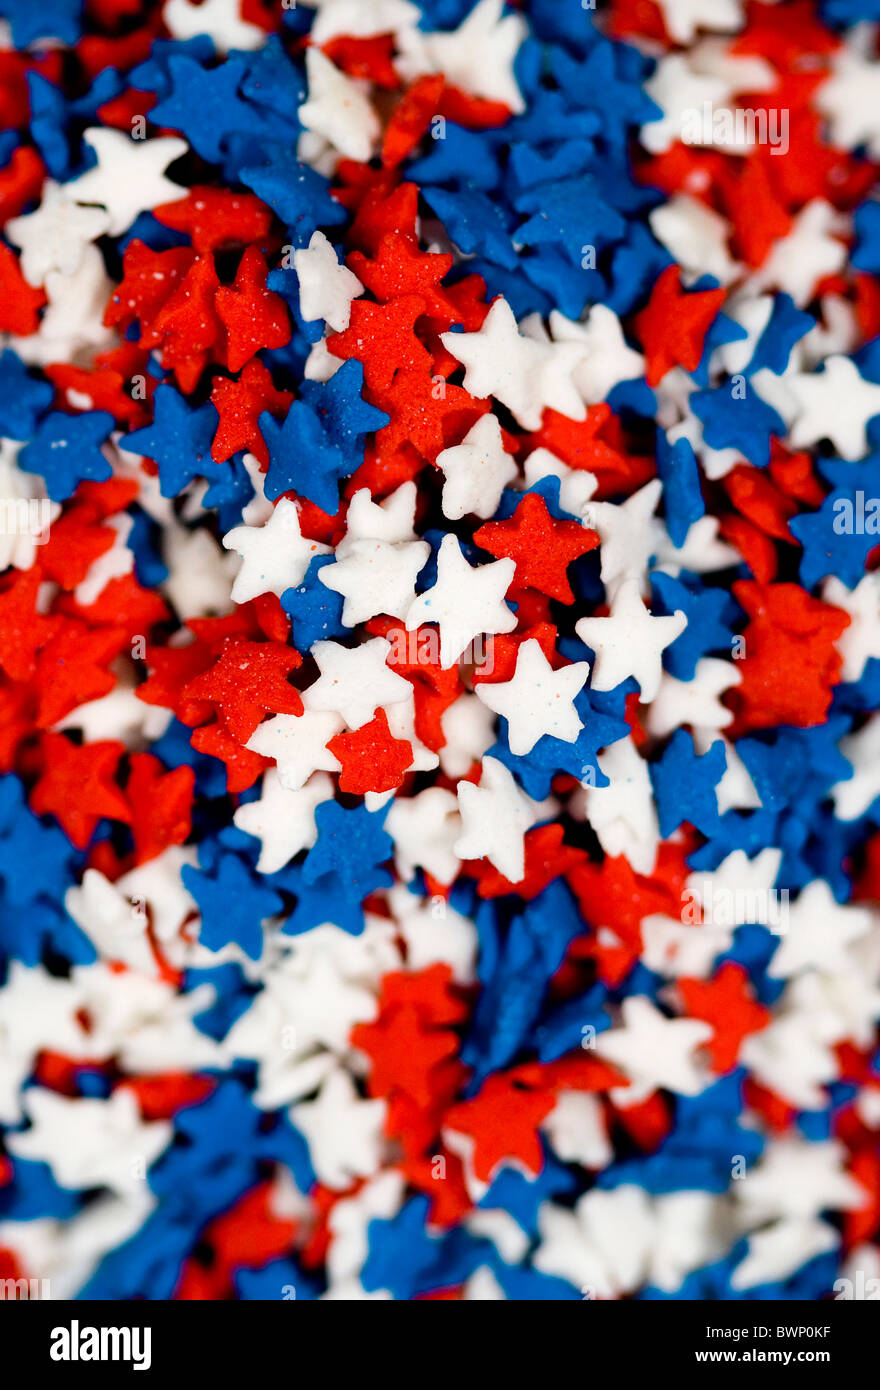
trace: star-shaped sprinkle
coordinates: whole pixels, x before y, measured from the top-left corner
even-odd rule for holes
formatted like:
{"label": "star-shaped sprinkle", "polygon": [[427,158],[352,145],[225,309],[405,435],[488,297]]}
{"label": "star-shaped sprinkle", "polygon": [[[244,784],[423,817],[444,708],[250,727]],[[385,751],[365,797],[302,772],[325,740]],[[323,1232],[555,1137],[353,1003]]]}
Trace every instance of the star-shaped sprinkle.
{"label": "star-shaped sprinkle", "polygon": [[707,1081],[694,1053],[711,1039],[713,1030],[705,1021],[686,1018],[669,1018],[662,1014],[646,996],[626,997],[621,1006],[621,1026],[598,1034],[595,1044],[596,1051],[622,1070],[634,1085],[645,1091],[661,1087],[685,1096],[700,1094]]}
{"label": "star-shaped sprinkle", "polygon": [[487,858],[510,882],[519,882],[523,877],[525,866],[524,836],[526,831],[538,819],[532,805],[519,789],[508,769],[495,758],[487,757],[483,759],[480,786],[464,781],[458,782],[457,793],[463,830],[453,849],[463,859]]}
{"label": "star-shaped sprinkle", "polygon": [[372,392],[381,392],[389,388],[397,371],[402,369],[414,371],[425,370],[431,366],[431,356],[414,332],[415,322],[425,313],[425,304],[419,295],[405,295],[384,305],[377,305],[365,300],[351,304],[350,326],[345,332],[332,335],[326,344],[330,352],[344,359],[356,358],[363,362],[365,384]]}
{"label": "star-shaped sprinkle", "polygon": [[364,795],[369,792],[379,793],[394,790],[402,784],[404,774],[412,763],[413,753],[412,745],[405,740],[393,737],[389,728],[388,717],[383,709],[378,709],[373,719],[359,727],[356,731],[336,734],[328,743],[328,749],[341,763],[339,786],[341,791],[357,795]]}
{"label": "star-shaped sprinkle", "polygon": [[160,127],[179,130],[202,158],[213,163],[220,163],[227,141],[235,132],[256,133],[259,123],[252,108],[243,102],[239,94],[239,88],[248,66],[242,58],[231,58],[217,67],[208,69],[184,54],[173,54],[167,66],[173,89],[152,110],[151,117]]}
{"label": "star-shaped sprinkle", "polygon": [[536,493],[528,493],[522,498],[510,520],[486,523],[473,534],[475,542],[497,557],[510,557],[516,564],[514,581],[517,587],[533,588],[564,603],[573,603],[574,597],[566,573],[569,565],[598,545],[598,537],[595,532],[573,521],[558,520],[551,515],[543,498]]}
{"label": "star-shaped sprinkle", "polygon": [[353,473],[355,464],[347,459],[343,451],[330,437],[318,414],[301,399],[293,402],[281,426],[267,411],[259,416],[259,426],[269,454],[270,461],[265,483],[266,495],[272,501],[291,490],[308,499],[333,516],[339,508],[339,480]]}
{"label": "star-shaped sprinkle", "polygon": [[453,847],[461,832],[461,823],[455,795],[445,788],[435,785],[411,797],[398,797],[393,801],[386,820],[386,828],[392,836],[402,876],[410,878],[416,867],[422,867],[441,883],[450,884],[458,872],[460,860]]}
{"label": "star-shaped sprinkle", "polygon": [[822,372],[788,374],[785,386],[793,393],[799,408],[789,436],[795,449],[818,443],[823,438],[829,438],[839,454],[849,459],[863,458],[869,451],[867,423],[880,413],[880,385],[864,379],[852,359],[839,355],[833,355],[826,358]]}
{"label": "star-shaped sprinkle", "polygon": [[283,347],[290,339],[290,326],[286,307],[281,297],[266,288],[266,263],[259,249],[252,246],[247,248],[240,262],[232,285],[220,287],[215,296],[216,311],[225,326],[227,334],[227,358],[230,371],[237,372],[262,348],[270,349]]}
{"label": "star-shaped sprinkle", "polygon": [[213,875],[186,865],[181,872],[184,884],[195,900],[201,914],[200,941],[209,951],[217,951],[234,942],[253,960],[259,959],[263,950],[263,923],[281,911],[284,903],[279,894],[254,879],[241,860],[235,854],[224,854]]}
{"label": "star-shaped sprinkle", "polygon": [[735,1067],[743,1039],[764,1027],[771,1019],[770,1011],[754,1001],[748,986],[748,975],[744,967],[733,961],[726,961],[709,981],[679,978],[678,988],[689,1016],[709,1023],[714,1028],[714,1037],[705,1045],[715,1071],[723,1073]]}
{"label": "star-shaped sprinkle", "polygon": [[292,402],[291,392],[276,389],[270,373],[259,358],[254,358],[245,365],[237,380],[219,376],[214,377],[211,399],[219,417],[219,422],[211,450],[212,459],[218,463],[226,461],[239,451],[246,450],[251,452],[263,468],[268,467],[269,453],[259,427],[261,413],[284,414]]}
{"label": "star-shaped sprinkle", "polygon": [[323,320],[337,334],[349,328],[352,301],[364,293],[364,287],[354,273],[339,262],[335,250],[323,232],[317,230],[311,237],[308,247],[295,251],[293,260],[300,288],[300,310],[305,321]]}
{"label": "star-shaped sprinkle", "polygon": [[74,417],[54,410],[39,424],[34,439],[23,448],[19,457],[19,466],[29,472],[38,473],[44,478],[49,498],[60,502],[71,496],[79,483],[85,479],[102,481],[111,477],[111,466],[101,447],[108,438],[113,425],[113,418],[107,411],[88,411]]}
{"label": "star-shaped sprinkle", "polygon": [[21,250],[20,264],[25,278],[34,286],[42,285],[50,271],[72,276],[79,267],[85,246],[95,241],[109,229],[109,215],[99,207],[84,207],[73,201],[61,187],[50,180],[44,184],[39,206],[32,212],[9,220],[4,229],[9,240]]}
{"label": "star-shaped sprinkle", "polygon": [[119,761],[126,749],[123,744],[113,741],[104,741],[78,746],[61,734],[47,733],[41,739],[44,764],[42,773],[31,791],[30,805],[37,814],[54,814],[74,844],[81,849],[87,846],[100,819],[104,817],[127,824],[131,819],[131,813],[122,792],[113,780]]}
{"label": "star-shaped sprinkle", "polygon": [[11,583],[0,595],[0,666],[11,680],[21,682],[29,680],[37,669],[37,653],[51,641],[58,631],[59,621],[40,613],[37,608],[40,586],[39,570],[31,569],[14,577]]}
{"label": "star-shaped sprinkle", "polygon": [[184,699],[211,702],[216,706],[228,730],[239,743],[246,744],[265,713],[301,715],[302,701],[299,693],[285,678],[301,664],[301,657],[294,649],[280,643],[247,641],[230,637],[224,644],[214,664],[186,685],[182,693]]}
{"label": "star-shaped sprinkle", "polygon": [[332,799],[318,806],[315,813],[318,836],[316,844],[307,857],[302,874],[307,885],[322,882],[338,883],[346,900],[361,902],[365,896],[379,888],[390,885],[390,874],[378,867],[391,857],[393,846],[391,838],[382,827],[386,811],[370,812],[363,804],[348,810]]}
{"label": "star-shaped sprinkle", "polygon": [[658,546],[658,536],[653,514],[662,492],[662,484],[655,478],[618,505],[601,502],[588,504],[584,514],[584,523],[599,534],[601,545],[601,578],[610,600],[622,583],[628,580],[636,581],[640,589],[644,587],[644,577],[650,561]]}
{"label": "star-shaped sprinkle", "polygon": [[347,648],[335,642],[328,641],[316,643],[311,652],[320,672],[319,678],[302,693],[306,710],[329,712],[339,715],[353,731],[372,720],[376,709],[408,699],[411,695],[411,685],[386,664],[392,648],[385,638],[376,637],[354,648]]}
{"label": "star-shaped sprinkle", "polygon": [[635,319],[635,329],[646,353],[648,385],[654,386],[677,364],[691,372],[696,371],[702,356],[705,337],[724,300],[724,291],[720,289],[684,293],[681,288],[680,269],[676,266],[669,266],[659,276],[648,304]]}
{"label": "star-shaped sprinkle", "polygon": [[302,536],[299,508],[289,498],[281,498],[267,522],[261,526],[238,526],[223,536],[223,547],[238,554],[243,562],[232,589],[233,602],[244,603],[263,594],[272,593],[280,597],[288,590],[301,584],[314,557],[331,554],[328,546]]}
{"label": "star-shaped sprinkle", "polygon": [[19,1158],[48,1164],[60,1186],[74,1190],[102,1187],[133,1200],[142,1180],[138,1174],[155,1162],[172,1138],[172,1125],[166,1121],[143,1121],[133,1092],[123,1087],[118,1088],[107,1098],[68,1097],[34,1086],[27,1092],[26,1111],[31,1123],[27,1130],[9,1137],[10,1150]]}
{"label": "star-shaped sprinkle", "polygon": [[868,661],[880,658],[880,576],[872,572],[864,576],[853,589],[849,589],[836,577],[828,578],[822,590],[823,601],[846,612],[851,622],[837,639],[836,646],[843,659],[841,677],[844,682],[854,682],[861,679]]}
{"label": "star-shaped sprinkle", "polygon": [[582,356],[576,343],[549,344],[521,335],[510,304],[500,297],[493,304],[481,328],[475,333],[442,333],[441,340],[447,351],[466,368],[464,384],[467,391],[479,398],[493,396],[509,409],[524,430],[540,429],[544,410],[550,408],[575,420],[585,419],[585,407],[571,377]]}
{"label": "star-shaped sprinkle", "polygon": [[259,799],[240,806],[232,817],[237,827],[260,841],[261,847],[256,868],[261,874],[272,874],[282,869],[302,850],[310,849],[316,841],[315,808],[333,795],[331,778],[322,772],[316,772],[302,787],[295,790],[285,787],[276,768],[264,773]]}
{"label": "star-shaped sprinkle", "polygon": [[519,645],[515,674],[511,680],[497,683],[480,682],[475,693],[485,705],[506,720],[508,745],[513,753],[519,756],[528,754],[539,738],[546,734],[566,742],[574,742],[583,724],[574,707],[574,697],[583,688],[589,673],[589,663],[579,662],[564,666],[554,671],[536,640],[532,638]]}
{"label": "star-shaped sprinkle", "polygon": [[370,102],[362,89],[335,66],[318,47],[310,46],[306,51],[306,70],[308,85],[308,101],[299,107],[298,116],[303,127],[321,136],[344,157],[366,163],[372,156],[380,131],[379,122]]}
{"label": "star-shaped sprinkle", "polygon": [[161,492],[164,497],[174,497],[193,479],[212,470],[211,445],[217,424],[217,413],[208,402],[194,409],[187,404],[182,395],[171,386],[163,384],[156,389],[153,402],[154,416],[151,424],[126,436],[124,446],[129,452],[145,454],[158,464]]}
{"label": "star-shaped sprinkle", "polygon": [[642,377],[645,372],[645,358],[627,345],[618,316],[606,305],[596,304],[591,309],[586,323],[575,323],[555,309],[550,316],[550,329],[553,341],[575,343],[581,348],[581,360],[573,372],[573,381],[586,404],[593,405],[605,400],[613,389],[622,382]]}
{"label": "star-shaped sprinkle", "polygon": [[576,623],[577,634],[596,655],[591,680],[592,688],[600,691],[611,690],[632,675],[639,683],[641,702],[650,702],[656,697],[662,674],[662,653],[685,629],[688,620],[682,610],[676,610],[671,616],[657,617],[650,614],[641,598],[637,580],[625,580],[618,587],[612,600],[609,617],[583,618]]}
{"label": "star-shaped sprinkle", "polygon": [[78,204],[97,204],[105,207],[109,223],[107,230],[115,236],[127,230],[139,213],[182,196],[184,191],[164,176],[164,170],[189,149],[185,141],[175,137],[165,137],[143,141],[129,140],[127,136],[111,129],[94,127],[84,131],[83,140],[96,156],[96,165],[65,186],[65,193]]}
{"label": "star-shaped sprinkle", "polygon": [[410,79],[425,73],[442,72],[450,84],[476,96],[502,104],[515,113],[524,110],[524,101],[514,74],[514,62],[527,31],[522,16],[511,14],[503,15],[503,0],[480,0],[453,32],[425,32],[420,28],[403,28],[397,35],[401,55],[398,61],[399,68]]}
{"label": "star-shaped sprinkle", "polygon": [[430,547],[425,540],[392,544],[381,540],[357,539],[347,546],[343,557],[320,570],[319,579],[323,585],[344,596],[342,622],[350,628],[379,614],[402,618],[407,615],[415,598],[415,582],[430,555]]}
{"label": "star-shaped sprinkle", "polygon": [[438,454],[435,465],[446,475],[442,495],[442,513],[451,520],[459,520],[470,513],[486,521],[495,514],[505,488],[517,475],[516,462],[504,448],[499,422],[493,414],[482,416],[467,433],[461,443]]}
{"label": "star-shaped sprinkle", "polygon": [[441,637],[440,664],[445,668],[453,665],[478,635],[510,632],[516,625],[516,617],[503,601],[516,573],[514,560],[507,558],[473,568],[467,561],[455,536],[445,535],[437,558],[437,580],[433,586],[415,599],[406,616],[407,631],[413,631],[425,623],[438,623]]}
{"label": "star-shaped sprinkle", "polygon": [[291,1118],[308,1142],[311,1159],[319,1180],[329,1188],[342,1191],[348,1189],[355,1179],[369,1177],[379,1169],[384,1149],[385,1101],[360,1099],[349,1073],[338,1067],[323,1083],[315,1100],[301,1102],[292,1108]]}
{"label": "star-shaped sprinkle", "polygon": [[305,708],[301,715],[295,716],[280,714],[262,723],[249,739],[246,746],[251,752],[275,761],[282,786],[295,791],[305,785],[315,771],[339,771],[339,762],[327,749],[326,744],[343,726],[343,721],[335,713]]}

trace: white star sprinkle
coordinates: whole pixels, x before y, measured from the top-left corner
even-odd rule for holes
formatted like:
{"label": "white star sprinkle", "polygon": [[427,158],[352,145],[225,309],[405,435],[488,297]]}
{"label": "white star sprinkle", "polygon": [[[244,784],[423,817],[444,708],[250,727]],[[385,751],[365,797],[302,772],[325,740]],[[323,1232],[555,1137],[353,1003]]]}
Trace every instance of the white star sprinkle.
{"label": "white star sprinkle", "polygon": [[338,714],[352,730],[357,729],[372,719],[376,710],[412,698],[412,688],[409,682],[394,672],[386,663],[391,647],[385,638],[376,637],[354,648],[346,648],[334,641],[319,641],[311,648],[311,654],[318,666],[320,673],[318,680],[303,692],[303,702],[307,711],[323,711]]}
{"label": "white star sprinkle", "polygon": [[297,791],[284,786],[276,768],[264,773],[260,798],[239,807],[232,818],[239,829],[260,840],[261,849],[257,865],[258,872],[270,874],[280,870],[302,850],[311,848],[317,840],[315,809],[322,802],[333,797],[333,782],[325,773],[317,772]]}
{"label": "white star sprinkle", "polygon": [[143,141],[131,140],[121,132],[107,128],[89,128],[84,132],[83,141],[96,155],[97,165],[63,186],[66,196],[80,204],[97,204],[105,207],[109,221],[107,229],[113,237],[125,232],[139,214],[163,203],[182,199],[189,191],[163,176],[170,164],[189,150],[188,142],[177,137],[164,137]]}
{"label": "white star sprinkle", "polygon": [[636,1085],[654,1090],[661,1087],[686,1096],[697,1095],[706,1087],[708,1072],[694,1057],[695,1050],[711,1038],[714,1029],[705,1022],[689,1018],[667,1019],[646,996],[632,996],[623,1000],[621,1007],[621,1026],[598,1034],[594,1049],[626,1074]]}
{"label": "white star sprinkle", "polygon": [[440,453],[436,461],[437,466],[445,475],[446,480],[442,494],[442,510],[447,519],[458,520],[471,513],[485,520],[494,516],[504,489],[517,475],[516,462],[503,446],[500,424],[494,415],[488,414],[481,417],[459,444]]}
{"label": "white star sprinkle", "polygon": [[296,250],[293,256],[300,292],[300,308],[304,321],[324,320],[335,332],[342,332],[349,327],[352,301],[365,293],[362,284],[350,270],[339,262],[332,245],[324,233],[319,230],[313,233],[308,247]]}
{"label": "white star sprinkle", "polygon": [[463,830],[455,846],[455,853],[463,859],[487,858],[511,883],[520,882],[524,872],[524,833],[538,819],[533,804],[522,793],[508,769],[495,758],[487,757],[483,760],[480,786],[464,781],[458,783],[457,792]]}
{"label": "white star sprinkle", "polygon": [[302,537],[298,508],[291,499],[281,498],[267,522],[261,526],[237,526],[223,537],[223,546],[241,556],[243,562],[232,589],[232,600],[237,603],[244,603],[265,593],[273,593],[280,597],[287,589],[301,584],[313,556],[330,554],[330,546]]}
{"label": "white star sprinkle", "polygon": [[339,771],[342,765],[327,749],[325,744],[343,729],[343,721],[333,712],[306,709],[301,716],[280,714],[262,723],[247,742],[247,748],[275,761],[282,786],[291,790],[299,790],[316,770]]}
{"label": "white star sprinkle", "polygon": [[493,396],[509,409],[524,430],[540,429],[544,409],[550,408],[575,420],[584,420],[586,413],[585,405],[571,377],[582,358],[582,350],[577,343],[555,344],[537,341],[520,333],[513,311],[505,299],[499,297],[493,303],[480,329],[473,333],[448,332],[441,334],[441,340],[449,353],[466,367],[464,386],[474,396],[483,399]]}
{"label": "white star sprinkle", "polygon": [[652,616],[640,597],[637,580],[624,580],[617,589],[611,604],[610,616],[603,618],[582,618],[576,624],[576,633],[596,655],[590,686],[600,691],[611,690],[632,675],[639,683],[642,703],[655,699],[662,675],[662,653],[683,631],[687,624],[686,615],[678,609],[672,616]]}
{"label": "white star sprinkle", "polygon": [[476,695],[488,708],[506,719],[508,727],[508,742],[511,752],[517,756],[527,755],[539,739],[546,734],[569,743],[576,741],[583,724],[574,707],[573,701],[586,682],[589,671],[588,662],[579,662],[553,670],[536,639],[529,639],[519,645],[514,677],[509,681],[496,683],[481,681],[476,688]]}
{"label": "white star sprinkle", "polygon": [[44,284],[47,274],[55,270],[66,276],[74,274],[82,260],[85,246],[95,241],[109,229],[110,219],[104,208],[81,206],[70,197],[66,189],[48,179],[43,187],[40,205],[33,212],[10,219],[3,229],[9,240],[21,250],[20,266],[25,278],[35,286]]}
{"label": "white star sprinkle", "polygon": [[511,631],[516,625],[516,616],[503,599],[514,577],[515,563],[509,557],[473,568],[467,561],[455,536],[448,534],[443,537],[437,561],[437,580],[434,586],[415,599],[406,616],[406,630],[413,631],[424,623],[438,623],[441,637],[440,662],[444,668],[452,666],[476,637],[482,634],[492,635]]}
{"label": "white star sprinkle", "polygon": [[298,117],[304,129],[322,136],[343,157],[366,163],[372,157],[380,132],[379,120],[363,88],[337,68],[318,47],[311,46],[306,49],[305,57],[309,99],[299,108]]}

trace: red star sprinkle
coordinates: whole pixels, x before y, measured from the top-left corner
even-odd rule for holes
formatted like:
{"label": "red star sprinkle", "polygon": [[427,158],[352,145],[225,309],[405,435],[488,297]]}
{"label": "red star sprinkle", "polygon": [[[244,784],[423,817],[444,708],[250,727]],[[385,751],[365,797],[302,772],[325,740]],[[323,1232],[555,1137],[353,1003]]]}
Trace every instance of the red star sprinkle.
{"label": "red star sprinkle", "polygon": [[177,286],[157,314],[152,325],[151,339],[155,342],[162,341],[162,362],[167,369],[173,371],[182,390],[187,393],[193,391],[211,352],[221,352],[225,334],[214,303],[220,287],[212,254],[196,257]]}
{"label": "red star sprinkle", "polygon": [[443,449],[461,440],[478,418],[490,409],[489,401],[477,401],[463,388],[437,379],[425,368],[419,370],[403,369],[397,371],[390,386],[384,391],[373,393],[373,403],[390,415],[391,423],[376,434],[376,446],[380,457],[385,458],[396,453],[405,444],[411,444],[428,461],[433,462]]}
{"label": "red star sprinkle", "polygon": [[228,733],[224,724],[218,722],[195,730],[191,738],[191,744],[195,750],[223,761],[227,770],[227,791],[232,795],[251,787],[264,770],[272,765],[271,761],[245,748]]}
{"label": "red star sprinkle", "polygon": [[754,1000],[749,984],[748,972],[736,962],[725,962],[711,980],[680,978],[677,984],[689,1017],[709,1022],[715,1031],[712,1039],[704,1045],[710,1056],[713,1070],[719,1073],[728,1072],[736,1066],[740,1048],[746,1036],[763,1028],[771,1021],[771,1012]]}
{"label": "red star sprinkle", "polygon": [[123,255],[123,279],[110,298],[104,313],[104,324],[126,330],[136,319],[141,325],[141,341],[143,346],[154,346],[161,340],[161,335],[150,328],[154,319],[194,262],[193,252],[188,247],[178,247],[163,251],[154,251],[136,237],[128,245]]}
{"label": "red star sprinkle", "polygon": [[706,332],[718,313],[725,298],[724,288],[686,293],[681,290],[680,268],[674,265],[666,268],[658,278],[647,306],[634,320],[634,328],[647,360],[646,376],[649,385],[655,386],[673,366],[679,365],[690,371],[695,371],[701,360]]}
{"label": "red star sprinkle", "polygon": [[581,556],[599,545],[599,537],[595,532],[573,521],[558,520],[551,516],[542,497],[532,493],[525,495],[508,521],[485,523],[474,534],[475,542],[494,556],[514,558],[516,565],[515,582],[517,586],[533,588],[565,603],[573,603],[574,597],[566,573],[568,566]]}
{"label": "red star sprinkle", "polygon": [[231,639],[226,642],[218,659],[211,669],[197,676],[184,687],[182,694],[185,700],[209,701],[215,704],[230,734],[240,743],[247,743],[265,713],[302,714],[303,706],[299,692],[285,680],[289,673],[301,665],[301,656],[291,647],[272,642],[260,643]]}
{"label": "red star sprinkle", "polygon": [[223,287],[217,291],[215,302],[217,312],[226,327],[228,338],[227,359],[230,370],[237,373],[261,348],[281,348],[290,340],[290,325],[286,305],[280,296],[266,289],[267,266],[257,246],[249,246],[242,257],[232,287]]}
{"label": "red star sprinkle", "polygon": [[396,1090],[404,1092],[415,1104],[424,1108],[430,1106],[436,1093],[434,1074],[457,1056],[459,1041],[457,1034],[450,1030],[430,1029],[413,1006],[399,1006],[388,1010],[384,1009],[378,1022],[355,1025],[351,1033],[351,1043],[370,1057],[372,1065],[369,1075],[368,1088],[372,1096],[385,1096]]}
{"label": "red star sprinkle", "polygon": [[43,772],[31,791],[30,804],[35,814],[53,814],[76,847],[84,850],[100,820],[105,817],[128,824],[131,818],[129,807],[114,779],[119,760],[126,751],[123,743],[109,740],[78,746],[61,734],[45,733],[39,745],[43,760]]}
{"label": "red star sprinkle", "polygon": [[141,864],[157,857],[169,846],[183,844],[190,833],[192,804],[196,773],[191,767],[181,766],[167,772],[159,759],[148,753],[137,753],[130,757],[130,771],[124,794],[131,810],[131,831],[134,842],[136,863]]}
{"label": "red star sprinkle", "polygon": [[106,668],[127,645],[125,632],[119,628],[100,628],[92,631],[83,623],[71,619],[43,648],[36,662],[36,684],[39,688],[39,703],[35,722],[39,728],[50,728],[78,706],[106,695],[116,687],[117,676]]}
{"label": "red star sprinkle", "polygon": [[264,410],[276,415],[283,415],[293,400],[293,393],[275,389],[270,373],[261,360],[255,358],[247,363],[236,380],[220,376],[215,377],[210,398],[220,417],[211,452],[214,462],[224,462],[241,450],[250,450],[265,469],[269,463],[269,453],[259,427],[259,416]]}
{"label": "red star sprinkle", "polygon": [[7,332],[17,336],[28,336],[36,332],[39,322],[39,310],[47,303],[43,289],[31,287],[21,272],[17,255],[4,243],[0,242],[0,332]]}
{"label": "red star sprinkle", "polygon": [[418,79],[398,103],[386,129],[382,147],[382,163],[385,168],[395,167],[414,149],[428,129],[432,118],[438,112],[438,105],[445,86],[445,79],[442,74],[429,74]]}
{"label": "red star sprinkle", "polygon": [[389,389],[398,370],[420,371],[431,367],[431,356],[415,335],[414,327],[417,320],[425,311],[425,303],[420,295],[407,295],[381,306],[362,300],[352,302],[350,327],[343,332],[331,335],[326,341],[329,352],[343,359],[356,358],[363,362],[365,384],[373,393]]}
{"label": "red star sprinkle", "polygon": [[341,732],[328,742],[327,747],[343,766],[339,776],[339,787],[342,792],[363,795],[368,791],[383,792],[397,789],[402,783],[406,769],[411,765],[413,754],[412,746],[408,741],[396,738],[390,733],[387,716],[384,709],[377,709],[373,719],[355,731]]}
{"label": "red star sprinkle", "polygon": [[35,568],[24,572],[17,572],[9,585],[0,595],[0,666],[14,681],[25,681],[32,677],[36,669],[36,655],[60,626],[57,619],[45,616],[37,611],[37,601],[41,580],[39,570]]}
{"label": "red star sprinkle", "polygon": [[271,226],[271,212],[255,195],[198,185],[192,187],[184,198],[156,207],[153,212],[158,221],[168,227],[188,235],[195,251],[204,254],[238,245],[262,241],[267,235]]}
{"label": "red star sprinkle", "polygon": [[738,718],[732,729],[734,735],[779,724],[808,727],[823,723],[832,700],[832,686],[840,680],[841,658],[834,643],[851,621],[846,613],[809,596],[799,585],[789,583],[764,585],[750,581],[739,581],[732,586],[734,595],[751,619],[744,632],[745,655],[739,664],[742,682],[725,697]]}
{"label": "red star sprinkle", "polygon": [[[414,184],[406,183],[394,188],[395,175],[377,175],[372,171],[367,171],[371,176],[360,202],[357,213],[349,233],[349,240],[352,246],[371,256],[376,255],[383,235],[398,231],[415,238],[418,209],[418,190]],[[341,164],[337,172],[342,177],[343,169]],[[340,201],[345,201],[343,194],[337,193]]]}
{"label": "red star sprinkle", "polygon": [[538,1175],[543,1165],[543,1156],[538,1127],[554,1107],[554,1096],[550,1093],[522,1089],[502,1073],[488,1077],[475,1098],[458,1104],[446,1113],[444,1128],[468,1136],[474,1140],[473,1163],[475,1175],[482,1182],[489,1182],[496,1167],[502,1161],[518,1160],[531,1174]]}
{"label": "red star sprinkle", "polygon": [[788,235],[794,219],[779,200],[772,185],[768,168],[759,160],[745,159],[741,171],[727,178],[725,201],[726,211],[734,226],[736,245],[740,255],[751,268],[758,268],[769,255],[777,241]]}
{"label": "red star sprinkle", "polygon": [[450,324],[457,320],[458,310],[455,302],[438,286],[453,265],[453,255],[424,253],[413,240],[397,232],[382,237],[376,257],[370,258],[354,251],[348,259],[349,267],[362,283],[379,301],[386,303],[401,296],[418,295],[424,302],[424,314]]}

